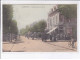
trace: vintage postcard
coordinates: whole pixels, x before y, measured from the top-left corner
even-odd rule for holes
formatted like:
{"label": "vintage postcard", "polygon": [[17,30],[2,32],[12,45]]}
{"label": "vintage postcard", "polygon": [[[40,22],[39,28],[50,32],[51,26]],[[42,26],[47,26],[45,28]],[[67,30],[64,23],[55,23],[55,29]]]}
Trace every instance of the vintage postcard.
{"label": "vintage postcard", "polygon": [[4,4],[2,5],[3,23],[3,34],[2,51],[5,52],[77,52],[77,4]]}

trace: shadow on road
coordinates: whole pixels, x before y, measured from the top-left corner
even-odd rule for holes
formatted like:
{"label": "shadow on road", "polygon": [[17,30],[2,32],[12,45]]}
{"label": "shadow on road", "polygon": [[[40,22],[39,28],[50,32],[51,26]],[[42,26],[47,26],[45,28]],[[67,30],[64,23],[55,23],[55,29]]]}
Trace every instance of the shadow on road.
{"label": "shadow on road", "polygon": [[15,44],[24,43],[24,41],[19,40],[15,41],[13,40],[12,42],[6,41],[2,43],[5,44]]}
{"label": "shadow on road", "polygon": [[23,41],[15,41],[17,42],[12,42],[12,44],[16,44],[23,43]]}

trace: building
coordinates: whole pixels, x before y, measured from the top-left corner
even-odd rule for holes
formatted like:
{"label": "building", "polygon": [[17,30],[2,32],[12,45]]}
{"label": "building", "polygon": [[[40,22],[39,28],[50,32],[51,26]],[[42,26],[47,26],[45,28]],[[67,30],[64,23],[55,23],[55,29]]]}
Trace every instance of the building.
{"label": "building", "polygon": [[53,36],[58,36],[60,38],[58,39],[63,39],[64,34],[65,30],[64,32],[65,29],[63,23],[64,25],[64,16],[60,14],[60,12],[58,10],[58,5],[54,5],[50,12],[48,14],[47,24],[47,28],[48,32],[47,33]]}
{"label": "building", "polygon": [[51,35],[53,38],[55,36],[57,40],[66,40],[66,37],[69,36],[71,36],[69,37],[73,36],[73,38],[77,40],[77,19],[75,18],[71,18],[70,20],[65,18],[58,10],[58,5],[54,5],[53,7],[48,14],[47,24],[47,28],[48,32],[47,33]]}
{"label": "building", "polygon": [[56,29],[58,24],[59,24],[59,12],[57,10],[57,6],[55,5],[48,14],[47,25],[47,29],[50,30],[48,33],[53,32],[51,31]]}

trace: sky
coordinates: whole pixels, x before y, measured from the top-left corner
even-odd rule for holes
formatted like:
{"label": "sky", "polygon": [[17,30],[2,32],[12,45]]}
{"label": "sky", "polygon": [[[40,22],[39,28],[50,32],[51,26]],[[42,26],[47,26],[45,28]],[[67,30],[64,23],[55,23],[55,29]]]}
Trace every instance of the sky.
{"label": "sky", "polygon": [[26,25],[29,25],[33,23],[34,22],[36,22],[42,20],[42,19],[47,20],[48,16],[48,14],[51,9],[54,5],[13,5],[13,19],[17,21],[17,25],[19,30],[26,27]]}

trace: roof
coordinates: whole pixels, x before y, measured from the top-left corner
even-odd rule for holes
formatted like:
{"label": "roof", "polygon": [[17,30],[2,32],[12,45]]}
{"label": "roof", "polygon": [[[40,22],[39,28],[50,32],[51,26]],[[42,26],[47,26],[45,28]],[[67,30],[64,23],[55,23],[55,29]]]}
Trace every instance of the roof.
{"label": "roof", "polygon": [[57,13],[59,13],[58,9],[54,11],[50,13],[49,12],[49,16],[52,16],[56,14]]}

